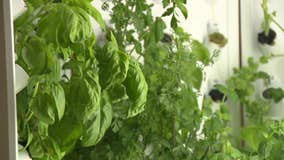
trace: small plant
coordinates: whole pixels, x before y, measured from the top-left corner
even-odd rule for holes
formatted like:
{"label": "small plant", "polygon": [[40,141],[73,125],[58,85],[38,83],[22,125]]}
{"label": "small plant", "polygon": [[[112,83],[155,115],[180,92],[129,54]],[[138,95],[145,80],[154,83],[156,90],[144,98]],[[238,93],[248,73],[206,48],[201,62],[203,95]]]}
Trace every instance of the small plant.
{"label": "small plant", "polygon": [[281,121],[274,120],[267,115],[272,104],[273,103],[277,103],[283,99],[283,90],[280,88],[267,88],[263,93],[263,95],[266,99],[261,98],[255,94],[255,88],[254,83],[258,80],[263,80],[266,87],[270,84],[271,76],[265,72],[258,70],[260,64],[264,64],[268,62],[268,60],[274,57],[278,57],[275,55],[269,55],[261,57],[256,63],[251,57],[248,61],[248,66],[243,67],[240,69],[234,69],[234,75],[229,78],[226,82],[226,85],[216,85],[217,88],[224,93],[231,100],[236,103],[241,103],[244,107],[246,112],[247,121],[245,125],[241,130],[241,136],[239,140],[239,145],[242,140],[246,143],[244,148],[241,144],[238,148],[241,152],[245,159],[283,159],[284,157],[283,153],[281,153],[281,149],[279,149],[283,147],[283,140],[284,134],[282,130],[284,126],[283,120]]}
{"label": "small plant", "polygon": [[275,31],[271,28],[271,24],[273,23],[284,32],[284,28],[275,20],[276,14],[276,13],[274,10],[271,14],[268,7],[268,3],[267,0],[263,0],[262,3],[262,8],[264,17],[264,21],[262,25],[263,30],[262,32],[258,34],[258,41],[262,44],[274,45],[275,43],[274,41],[277,35]]}
{"label": "small plant", "polygon": [[275,88],[272,87],[265,89],[262,94],[264,98],[270,100],[270,99],[274,101],[276,103],[280,102],[284,97],[284,93],[282,89],[280,88]]}
{"label": "small plant", "polygon": [[213,32],[215,33],[211,33],[209,36],[209,41],[216,44],[221,48],[225,46],[228,42],[228,40],[222,33],[218,32]]}

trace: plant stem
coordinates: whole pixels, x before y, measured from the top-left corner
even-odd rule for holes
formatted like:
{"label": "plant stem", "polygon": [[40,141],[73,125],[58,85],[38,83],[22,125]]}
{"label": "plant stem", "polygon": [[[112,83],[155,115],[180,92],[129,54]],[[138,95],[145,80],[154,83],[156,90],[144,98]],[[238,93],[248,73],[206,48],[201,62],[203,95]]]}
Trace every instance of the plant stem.
{"label": "plant stem", "polygon": [[176,118],[174,114],[173,119],[173,146],[177,145],[176,144]]}
{"label": "plant stem", "polygon": [[[36,83],[34,91],[32,97],[31,96],[31,101],[29,102],[29,106],[31,106],[34,100],[33,100],[35,97],[38,91],[39,85],[39,83]],[[24,121],[24,126],[26,126],[29,121],[32,117],[33,116],[33,112],[29,109],[26,117],[27,117]]]}
{"label": "plant stem", "polygon": [[265,34],[267,36],[269,34],[270,24],[272,17],[269,13],[268,10],[267,0],[263,0],[261,5],[263,10],[264,17],[264,21],[263,25]]}
{"label": "plant stem", "polygon": [[206,158],[209,151],[209,147],[207,147],[203,155],[200,159],[200,160],[204,160]]}
{"label": "plant stem", "polygon": [[272,58],[283,57],[284,57],[284,54],[272,54]]}
{"label": "plant stem", "polygon": [[284,34],[284,28],[273,18],[271,18],[272,21],[275,25],[276,23],[276,25]]}

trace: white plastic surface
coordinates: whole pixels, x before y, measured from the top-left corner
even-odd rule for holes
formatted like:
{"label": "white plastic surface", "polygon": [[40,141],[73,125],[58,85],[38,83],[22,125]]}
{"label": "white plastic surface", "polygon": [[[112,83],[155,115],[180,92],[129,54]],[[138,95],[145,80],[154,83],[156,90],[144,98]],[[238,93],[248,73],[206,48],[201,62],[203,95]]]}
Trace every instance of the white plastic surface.
{"label": "white plastic surface", "polygon": [[19,160],[32,160],[29,156],[28,152],[24,150],[22,150],[23,148],[23,146],[19,144],[18,145],[20,151],[18,152],[18,156]]}
{"label": "white plastic surface", "polygon": [[[15,64],[15,74],[16,78],[15,85],[15,92],[17,93],[21,91],[27,84],[28,78],[29,78],[25,71],[18,65]],[[14,20],[16,18],[23,13],[26,9],[25,4],[23,0],[13,0],[13,16]]]}
{"label": "white plastic surface", "polygon": [[22,14],[26,9],[25,4],[23,0],[12,0],[12,3],[13,7],[12,5],[13,9],[13,17],[15,18]]}
{"label": "white plastic surface", "polygon": [[25,88],[28,82],[29,77],[25,71],[18,65],[16,63],[15,67],[16,77],[16,83],[15,87],[16,93],[20,92],[23,88]]}

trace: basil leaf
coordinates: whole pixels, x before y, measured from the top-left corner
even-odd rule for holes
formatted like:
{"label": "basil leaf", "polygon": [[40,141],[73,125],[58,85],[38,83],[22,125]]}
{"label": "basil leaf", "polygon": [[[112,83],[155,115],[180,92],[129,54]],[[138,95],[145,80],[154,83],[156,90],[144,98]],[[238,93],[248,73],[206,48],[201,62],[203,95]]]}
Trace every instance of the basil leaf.
{"label": "basil leaf", "polygon": [[111,34],[111,40],[103,49],[99,50],[96,56],[99,62],[99,66],[100,70],[99,69],[100,80],[100,84],[101,84],[103,89],[108,89],[106,88],[110,87],[115,84],[119,84],[123,82],[125,80],[129,66],[129,56],[125,53],[121,51],[119,51],[116,40],[112,33]]}
{"label": "basil leaf", "polygon": [[49,127],[49,129],[48,129],[50,137],[52,137],[59,146],[60,146],[61,150],[65,152],[66,153],[70,152],[74,147],[77,141],[80,137],[83,130],[82,126],[79,120],[74,116],[70,114],[66,114],[61,121],[60,121]]}
{"label": "basil leaf", "polygon": [[83,119],[99,109],[100,104],[101,88],[98,81],[98,76],[93,73],[89,73],[89,75],[85,75],[88,77],[79,78],[74,76],[71,80],[70,95],[70,106],[71,104],[73,114],[75,114],[79,120],[83,120]]}
{"label": "basil leaf", "polygon": [[56,109],[57,109],[58,119],[61,120],[64,114],[65,108],[65,95],[63,87],[59,84],[57,83],[53,83],[55,84],[50,85],[50,88],[51,92],[50,90],[53,100],[54,100]]}
{"label": "basil leaf", "polygon": [[106,27],[103,19],[99,11],[94,7],[92,5],[90,2],[91,1],[85,0],[63,0],[64,3],[71,5],[77,6],[81,8],[90,14],[96,21],[101,27],[104,31],[106,28]]}
{"label": "basil leaf", "polygon": [[[55,4],[49,12],[48,10],[48,14],[40,19],[38,26],[37,33],[40,37],[44,37],[47,41],[52,43],[58,47],[68,48],[70,44],[75,43],[79,43],[85,41],[91,37],[93,32],[88,14],[82,9],[77,7],[71,7],[67,5],[63,4]],[[66,23],[62,23],[63,20]]]}
{"label": "basil leaf", "polygon": [[47,54],[48,50],[47,46],[44,41],[44,40],[39,37],[35,36],[31,36],[33,37],[30,37],[26,44],[20,52],[20,54],[19,56],[22,61],[23,59],[24,65],[25,63],[27,67],[26,67],[23,65],[21,65],[24,69],[29,75],[42,74],[44,71],[47,64]]}
{"label": "basil leaf", "polygon": [[30,107],[34,114],[39,120],[44,122],[48,124],[52,124],[56,121],[56,114],[59,120],[63,117],[65,108],[65,95],[64,90],[60,84],[55,82],[49,81],[50,79],[47,75],[44,75],[40,76],[34,76],[30,78],[29,83],[27,88],[28,90],[28,94],[32,97],[29,103],[29,107]]}
{"label": "basil leaf", "polygon": [[129,98],[129,104],[130,106],[128,110],[128,118],[135,116],[144,110],[145,105],[146,103],[148,88],[148,86],[145,79],[142,71],[140,67],[138,62],[134,60],[133,60],[129,62],[131,63],[130,64],[126,80],[123,83],[126,88],[127,94]]}
{"label": "basil leaf", "polygon": [[128,99],[127,90],[126,92],[126,87],[124,85],[120,84],[121,85],[117,84],[113,86],[107,90],[109,96],[112,102],[113,103],[117,103]]}
{"label": "basil leaf", "polygon": [[104,93],[104,96],[102,97],[101,106],[97,111],[98,112],[92,113],[89,117],[85,117],[83,122],[84,126],[84,129],[82,135],[82,145],[86,147],[96,145],[101,139],[110,125],[112,120],[112,108],[110,104],[108,99]]}
{"label": "basil leaf", "polygon": [[58,160],[63,158],[63,155],[59,147],[55,141],[48,137],[40,137],[42,138],[37,137],[36,140],[32,141],[29,147],[30,154],[31,154],[33,159],[44,160]]}
{"label": "basil leaf", "polygon": [[188,18],[188,14],[187,9],[185,5],[186,4],[181,3],[177,3],[177,7],[179,8],[183,15],[186,20]]}

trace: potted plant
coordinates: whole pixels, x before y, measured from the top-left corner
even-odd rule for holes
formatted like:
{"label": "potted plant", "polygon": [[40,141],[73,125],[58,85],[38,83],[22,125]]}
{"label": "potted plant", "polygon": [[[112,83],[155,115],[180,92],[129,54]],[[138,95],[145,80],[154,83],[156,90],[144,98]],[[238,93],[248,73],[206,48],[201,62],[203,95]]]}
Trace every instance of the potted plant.
{"label": "potted plant", "polygon": [[221,49],[227,45],[228,41],[228,40],[219,30],[219,25],[216,21],[212,20],[208,22],[207,27],[207,31],[208,35],[204,38],[205,44],[211,53],[213,53],[217,54]]}
{"label": "potted plant", "polygon": [[215,43],[216,44],[221,48],[222,48],[228,43],[228,39],[221,33],[219,32],[216,32],[209,34],[209,40],[211,43]]}
{"label": "potted plant", "polygon": [[262,49],[264,53],[280,53],[279,49],[277,42],[277,34],[274,29],[272,29],[271,25],[274,24],[282,31],[284,32],[284,28],[277,22],[275,18],[276,16],[276,11],[274,11],[271,13],[270,13],[267,0],[263,0],[261,5],[262,7],[264,19],[264,23],[263,21],[262,26],[263,31],[261,31],[258,35],[258,42],[260,43],[261,49]]}
{"label": "potted plant", "polygon": [[[269,87],[271,83],[271,76],[267,73],[259,70],[260,64],[266,64],[270,58],[279,57],[276,55],[266,55],[261,57],[257,62],[252,58],[248,58],[248,66],[245,66],[239,69],[234,69],[234,74],[228,78],[225,85],[216,85],[216,87],[224,93],[231,100],[235,103],[240,103],[244,108],[244,117],[245,123],[241,126],[241,130],[240,137],[236,139],[239,145],[238,148],[241,152],[245,159],[283,159],[284,155],[280,152],[279,148],[283,147],[283,143],[282,139],[284,135],[281,129],[283,126],[283,119],[276,120],[272,117],[269,116],[269,112],[270,108],[274,107],[272,103],[279,103],[283,98],[283,90],[280,88]],[[256,86],[255,82],[259,81],[260,79],[266,87],[263,93],[263,97],[256,93]]]}

